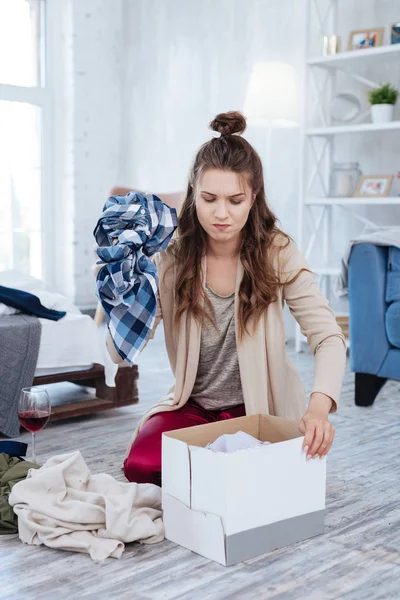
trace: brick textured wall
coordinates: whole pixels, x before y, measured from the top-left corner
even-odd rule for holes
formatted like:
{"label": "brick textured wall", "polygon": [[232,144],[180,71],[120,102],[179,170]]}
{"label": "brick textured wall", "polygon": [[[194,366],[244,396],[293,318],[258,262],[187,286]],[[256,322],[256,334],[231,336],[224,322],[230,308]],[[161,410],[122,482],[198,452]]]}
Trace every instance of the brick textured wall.
{"label": "brick textured wall", "polygon": [[75,301],[80,306],[90,306],[96,302],[94,294],[94,282],[90,269],[95,259],[93,252],[94,239],[92,234],[94,227],[110,188],[119,182],[122,119],[121,112],[121,85],[124,61],[123,26],[123,0],[86,0],[73,2],[72,20],[73,24],[72,80],[73,86],[73,135],[71,140],[73,157],[73,192],[74,214],[73,245],[73,263],[75,294]]}

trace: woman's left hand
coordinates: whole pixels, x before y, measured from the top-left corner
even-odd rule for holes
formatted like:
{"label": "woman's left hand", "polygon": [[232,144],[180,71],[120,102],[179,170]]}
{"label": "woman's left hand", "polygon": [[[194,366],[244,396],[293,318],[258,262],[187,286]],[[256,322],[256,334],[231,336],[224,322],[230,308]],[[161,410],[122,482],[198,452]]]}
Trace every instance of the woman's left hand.
{"label": "woman's left hand", "polygon": [[303,449],[307,454],[307,460],[319,456],[321,459],[327,455],[332,445],[335,433],[335,429],[328,419],[328,413],[324,407],[318,406],[316,402],[310,402],[309,408],[302,418],[299,424],[299,431],[305,435],[303,445]]}

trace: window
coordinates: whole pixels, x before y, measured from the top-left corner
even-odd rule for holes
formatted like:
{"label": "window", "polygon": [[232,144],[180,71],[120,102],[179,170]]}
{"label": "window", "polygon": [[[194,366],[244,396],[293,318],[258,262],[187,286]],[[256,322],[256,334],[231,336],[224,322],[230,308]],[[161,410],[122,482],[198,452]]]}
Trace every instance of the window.
{"label": "window", "polygon": [[0,0],[0,83],[22,86],[40,86],[43,73],[42,64],[42,34],[44,18],[43,2],[39,0]]}
{"label": "window", "polygon": [[45,78],[44,65],[44,0],[0,0],[0,270],[15,269],[40,277],[44,275],[43,245],[44,231],[43,157],[46,143],[43,125],[48,112],[47,90],[44,85]]}
{"label": "window", "polygon": [[0,200],[0,269],[15,268],[38,277],[42,277],[41,234],[41,186],[40,147],[40,108],[26,103],[2,101],[0,105]]}

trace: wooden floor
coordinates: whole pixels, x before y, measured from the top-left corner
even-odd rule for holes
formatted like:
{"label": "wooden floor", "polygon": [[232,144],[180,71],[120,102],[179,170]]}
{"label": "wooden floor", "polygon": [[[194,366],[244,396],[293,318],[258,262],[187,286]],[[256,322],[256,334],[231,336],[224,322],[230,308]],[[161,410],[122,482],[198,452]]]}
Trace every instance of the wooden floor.
{"label": "wooden floor", "polygon": [[[273,599],[278,600],[377,600],[400,599],[400,383],[390,382],[384,387],[373,407],[365,409],[355,407],[353,401],[353,375],[347,372],[340,412],[331,418],[337,430],[335,444],[328,458],[327,511],[325,534],[321,536],[228,568],[209,561],[167,541],[153,546],[134,544],[127,546],[121,560],[111,559],[99,567],[86,555],[23,545],[17,536],[0,536],[0,598],[14,599],[77,598],[152,600],[222,600],[226,598],[245,600]],[[160,333],[139,359],[139,405],[88,417],[54,423],[38,434],[37,449],[39,463],[53,455],[80,449],[92,472],[106,472],[123,481],[121,463],[127,442],[136,423],[148,405],[153,403],[167,388],[172,378],[168,368]],[[312,384],[312,357],[307,353],[293,356],[308,391]],[[20,439],[28,442],[29,434],[23,434]]]}

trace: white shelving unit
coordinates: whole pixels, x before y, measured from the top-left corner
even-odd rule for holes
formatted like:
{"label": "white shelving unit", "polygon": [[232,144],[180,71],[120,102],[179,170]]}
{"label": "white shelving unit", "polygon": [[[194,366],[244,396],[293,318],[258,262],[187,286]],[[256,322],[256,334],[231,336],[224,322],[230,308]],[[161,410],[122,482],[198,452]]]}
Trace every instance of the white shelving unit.
{"label": "white shelving unit", "polygon": [[[369,123],[340,126],[330,126],[307,129],[305,135],[311,137],[327,137],[340,134],[355,134],[373,132],[380,132],[400,129],[400,121],[393,121],[389,123]],[[364,51],[368,53],[368,50]]]}
{"label": "white shelving unit", "polygon": [[[306,42],[303,78],[300,166],[300,178],[298,242],[301,249],[308,261],[316,244],[320,242],[323,266],[315,267],[311,262],[311,268],[318,275],[322,289],[328,296],[332,279],[340,274],[340,264],[331,264],[330,251],[332,240],[332,210],[344,210],[366,225],[375,225],[356,210],[363,206],[400,205],[400,197],[371,198],[349,197],[330,197],[329,192],[329,177],[333,161],[333,145],[336,136],[369,133],[385,134],[390,131],[400,130],[400,121],[376,124],[364,121],[370,117],[366,112],[356,121],[345,125],[332,125],[328,110],[328,104],[338,90],[336,81],[338,72],[342,72],[368,88],[376,87],[381,82],[372,80],[365,76],[369,65],[400,64],[400,44],[352,51],[346,51],[327,56],[310,56],[310,43],[316,33],[322,41],[323,35],[336,31],[338,0],[328,0],[323,11],[320,0],[305,0],[305,9]],[[296,350],[300,351],[304,338],[297,327],[296,338]],[[305,239],[305,223],[311,225],[311,234]],[[319,31],[311,30],[311,23],[317,21]],[[315,93],[314,102],[311,101],[311,90]],[[319,127],[312,126],[317,120]]]}
{"label": "white shelving unit", "polygon": [[358,63],[367,61],[371,63],[375,62],[392,60],[395,62],[400,60],[400,47],[399,43],[394,45],[389,45],[372,48],[367,50],[363,49],[362,50],[346,51],[331,55],[311,58],[307,60],[307,64],[311,66],[320,66],[333,69],[337,68],[350,72]]}
{"label": "white shelving unit", "polygon": [[370,206],[379,205],[400,205],[400,197],[381,197],[378,199],[373,199],[357,197],[318,197],[320,198],[306,197],[304,203],[306,205],[333,205],[340,206],[357,205]]}

